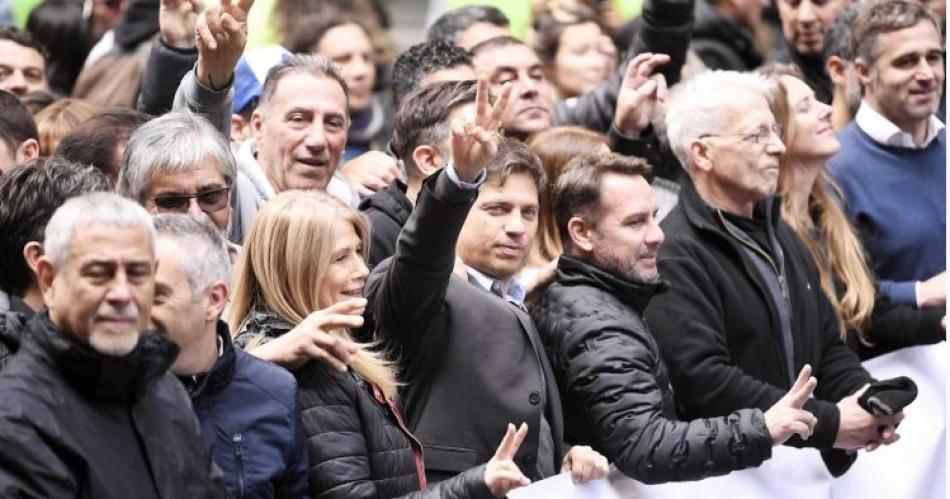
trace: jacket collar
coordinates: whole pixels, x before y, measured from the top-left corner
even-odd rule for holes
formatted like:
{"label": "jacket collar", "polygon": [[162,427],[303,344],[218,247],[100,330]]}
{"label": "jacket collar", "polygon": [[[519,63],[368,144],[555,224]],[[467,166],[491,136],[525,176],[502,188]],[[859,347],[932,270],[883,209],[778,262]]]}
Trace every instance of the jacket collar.
{"label": "jacket collar", "polygon": [[213,394],[219,392],[229,385],[233,377],[235,366],[236,355],[227,324],[219,320],[216,327],[216,331],[220,347],[220,353],[211,368],[207,373],[191,376],[177,376],[185,387],[192,399]]}
{"label": "jacket collar", "polygon": [[150,331],[144,331],[134,349],[124,356],[113,356],[102,354],[78,342],[51,322],[48,311],[44,309],[28,323],[30,349],[34,349],[47,358],[62,374],[67,383],[87,398],[108,403],[122,403],[133,402],[139,398],[151,382],[163,375],[177,357],[178,348],[172,341],[157,333]]}
{"label": "jacket collar", "polygon": [[[682,179],[679,204],[682,208],[686,219],[689,224],[699,229],[708,230],[727,235],[721,221],[720,210],[707,204],[700,196],[691,179],[688,175]],[[778,227],[781,213],[780,207],[781,199],[778,195],[761,200],[757,207],[762,209],[770,225],[773,229]]]}
{"label": "jacket collar", "polygon": [[652,297],[667,286],[662,280],[654,283],[638,282],[623,278],[592,263],[569,255],[562,255],[559,259],[557,266],[557,283],[566,286],[576,286],[585,285],[600,289],[609,293],[641,315]]}

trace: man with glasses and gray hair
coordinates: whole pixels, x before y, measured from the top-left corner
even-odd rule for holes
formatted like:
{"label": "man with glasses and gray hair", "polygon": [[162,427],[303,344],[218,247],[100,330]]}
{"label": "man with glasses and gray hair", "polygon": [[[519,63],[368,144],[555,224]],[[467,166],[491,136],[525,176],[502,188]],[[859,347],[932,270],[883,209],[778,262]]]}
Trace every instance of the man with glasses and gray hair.
{"label": "man with glasses and gray hair", "polygon": [[248,200],[253,188],[238,170],[229,145],[222,135],[204,119],[188,112],[172,112],[153,120],[137,129],[130,138],[120,166],[117,192],[140,203],[151,213],[189,213],[195,216],[207,218],[218,230],[229,235],[232,241],[240,240],[240,234],[229,232],[233,218],[252,217],[257,208],[255,200]]}
{"label": "man with glasses and gray hair", "polygon": [[766,410],[783,397],[804,365],[812,365],[819,385],[803,408],[817,416],[817,425],[808,441],[793,436],[786,445],[819,448],[831,474],[838,476],[847,470],[857,449],[871,450],[897,440],[895,426],[904,414],[877,418],[860,407],[857,400],[870,378],[854,353],[842,342],[832,306],[820,289],[818,271],[807,249],[781,217],[776,191],[779,173],[779,157],[786,150],[770,106],[777,88],[760,75],[715,71],[701,74],[683,85],[673,96],[665,116],[671,148],[687,171],[678,205],[660,225],[669,237],[659,251],[659,271],[670,287],[652,299],[644,314],[669,368],[671,381],[685,418],[722,416],[748,406]]}

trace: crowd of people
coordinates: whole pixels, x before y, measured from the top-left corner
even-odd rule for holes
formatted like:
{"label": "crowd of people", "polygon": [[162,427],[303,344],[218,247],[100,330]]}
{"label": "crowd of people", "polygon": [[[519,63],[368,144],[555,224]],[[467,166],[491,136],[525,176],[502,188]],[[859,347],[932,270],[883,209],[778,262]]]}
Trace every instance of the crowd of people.
{"label": "crowd of people", "polygon": [[479,4],[449,9],[428,26],[425,41],[398,53],[387,40],[391,13],[379,1],[279,0],[268,8],[274,44],[253,42],[252,0],[96,0],[44,0],[30,12],[25,29],[0,25],[0,361],[0,498],[289,498],[504,497],[514,489],[565,472],[578,484],[606,477],[611,469],[645,484],[698,480],[762,465],[779,445],[819,450],[830,477],[845,474],[860,455],[897,442],[904,408],[917,395],[911,379],[875,380],[861,361],[902,349],[946,340],[946,175],[944,3],[908,0],[708,0],[645,0],[638,18],[620,23],[609,2],[534,0],[528,33],[515,37],[503,11]]}

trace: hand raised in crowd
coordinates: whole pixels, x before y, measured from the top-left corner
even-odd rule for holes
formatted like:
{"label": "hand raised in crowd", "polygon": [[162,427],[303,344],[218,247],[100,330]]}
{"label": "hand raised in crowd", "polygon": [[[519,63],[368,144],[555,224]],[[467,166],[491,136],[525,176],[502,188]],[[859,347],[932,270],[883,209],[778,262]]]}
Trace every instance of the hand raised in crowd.
{"label": "hand raised in crowd", "polygon": [[574,446],[568,451],[563,460],[561,469],[561,473],[570,472],[573,483],[582,483],[592,480],[606,477],[609,471],[609,463],[606,457],[595,451],[590,446]]}
{"label": "hand raised in crowd", "polygon": [[664,54],[642,53],[634,57],[627,67],[617,98],[616,108],[614,116],[614,127],[623,135],[627,137],[638,137],[649,125],[660,103],[665,99],[667,92],[667,84],[663,74],[654,74],[657,67],[670,61],[670,57]]}
{"label": "hand raised in crowd", "polygon": [[497,153],[498,143],[498,132],[512,92],[512,84],[506,84],[495,104],[491,105],[489,97],[490,92],[488,80],[485,75],[479,75],[477,84],[475,117],[470,116],[457,118],[451,123],[451,137],[452,159],[455,170],[461,180],[471,182],[475,180],[488,162]]}
{"label": "hand raised in crowd", "polygon": [[161,0],[159,15],[159,27],[162,40],[169,46],[177,49],[188,50],[195,48],[194,32],[198,17],[203,10],[202,0]]}
{"label": "hand raised in crowd", "polygon": [[369,151],[354,158],[343,164],[340,169],[341,174],[354,186],[361,197],[369,196],[391,184],[395,180],[404,178],[395,158],[379,151]]}
{"label": "hand raised in crowd", "polygon": [[244,50],[247,40],[247,19],[249,11],[253,4],[253,0],[238,0],[236,4],[229,0],[221,0],[218,4],[208,6],[198,18],[195,28],[195,37],[199,55],[197,66],[197,76],[200,83],[213,90],[223,89],[230,81],[234,70]]}
{"label": "hand raised in crowd", "polygon": [[903,411],[892,416],[882,417],[874,416],[859,405],[858,400],[862,393],[867,389],[867,385],[855,393],[840,400],[837,404],[840,414],[839,428],[834,447],[851,452],[863,449],[869,452],[875,450],[881,445],[888,445],[897,441],[900,437],[896,431],[896,426],[904,417]]}
{"label": "hand raised in crowd", "polygon": [[817,383],[817,379],[811,376],[812,370],[810,365],[804,365],[796,381],[789,391],[777,402],[765,412],[765,422],[774,446],[780,445],[797,433],[803,440],[807,440],[811,435],[818,420],[810,411],[803,410],[803,406],[812,395]]}
{"label": "hand raised in crowd", "polygon": [[528,431],[528,425],[524,423],[516,430],[514,425],[509,423],[505,434],[495,454],[485,467],[484,479],[487,486],[495,497],[504,497],[513,489],[527,485],[531,482],[521,471],[515,463],[514,458]]}
{"label": "hand raised in crowd", "polygon": [[346,370],[351,358],[358,350],[357,345],[333,333],[334,330],[358,328],[363,325],[364,319],[361,315],[367,302],[365,298],[354,298],[339,302],[324,309],[312,313],[290,331],[271,341],[248,351],[257,357],[277,364],[289,370],[294,370],[312,360],[321,361],[342,372]]}
{"label": "hand raised in crowd", "polygon": [[926,280],[919,283],[918,294],[918,299],[920,308],[934,309],[946,307],[946,270]]}

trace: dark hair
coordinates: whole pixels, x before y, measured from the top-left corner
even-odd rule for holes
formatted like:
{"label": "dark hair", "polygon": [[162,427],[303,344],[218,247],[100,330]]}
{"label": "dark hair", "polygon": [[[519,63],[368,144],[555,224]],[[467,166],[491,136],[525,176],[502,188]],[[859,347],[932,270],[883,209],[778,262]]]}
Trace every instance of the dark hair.
{"label": "dark hair", "polygon": [[37,41],[35,37],[28,31],[19,29],[13,26],[0,26],[0,40],[8,40],[18,45],[34,49],[43,56],[45,62],[47,58],[47,53],[45,47]]}
{"label": "dark hair", "polygon": [[0,91],[0,138],[11,151],[16,151],[20,144],[29,139],[39,139],[37,128],[32,115],[24,104],[14,95],[5,91]]}
{"label": "dark hair", "polygon": [[22,296],[33,282],[33,276],[23,257],[23,248],[28,242],[37,241],[42,242],[45,228],[53,214],[67,199],[89,193],[110,190],[108,178],[97,169],[56,158],[40,158],[11,170],[0,179],[0,258],[4,263],[0,267],[0,289],[10,294]]}
{"label": "dark hair", "polygon": [[527,46],[524,42],[512,36],[497,36],[481,42],[473,46],[469,51],[473,58],[482,52],[498,48],[516,45]]}
{"label": "dark hair", "polygon": [[635,176],[646,176],[650,171],[650,166],[646,159],[612,153],[600,153],[577,157],[569,162],[555,185],[552,197],[554,215],[564,248],[570,248],[570,235],[567,227],[570,220],[576,216],[584,218],[590,225],[596,227],[597,218],[594,212],[600,211],[602,179],[605,174],[612,173]]}
{"label": "dark hair", "polygon": [[534,36],[532,45],[539,58],[546,67],[553,67],[556,56],[560,46],[561,36],[567,27],[580,24],[593,23],[597,25],[606,33],[597,16],[593,11],[583,5],[577,5],[566,11],[560,11],[556,14],[548,10],[543,11],[534,18],[532,26]]}
{"label": "dark hair", "polygon": [[411,92],[421,86],[424,79],[430,75],[440,70],[461,66],[472,66],[472,59],[467,51],[447,41],[435,40],[414,45],[397,57],[392,70],[392,89],[394,104],[398,108],[403,99]]}
{"label": "dark hair", "polygon": [[854,54],[852,50],[850,36],[852,27],[857,17],[863,9],[862,3],[856,3],[851,5],[843,11],[825,33],[822,60],[827,61],[831,56],[836,56],[845,61],[851,62],[854,58]]}
{"label": "dark hair", "polygon": [[372,44],[373,35],[368,26],[358,17],[353,13],[342,11],[332,15],[320,14],[309,14],[294,23],[292,30],[285,35],[283,46],[292,53],[314,53],[317,46],[327,32],[336,27],[351,24],[359,26]]}
{"label": "dark hair", "polygon": [[900,0],[883,0],[866,4],[855,20],[851,30],[850,41],[851,52],[855,58],[861,58],[869,65],[874,65],[880,52],[878,41],[881,34],[910,28],[922,22],[931,22],[940,34],[941,24],[933,12],[925,5],[914,1]]}
{"label": "dark hair", "polygon": [[527,174],[533,179],[539,195],[539,200],[545,190],[547,179],[539,158],[527,145],[520,141],[511,138],[501,137],[499,143],[497,153],[486,166],[486,173],[485,184],[503,185],[510,176],[517,174]]}
{"label": "dark hair", "polygon": [[83,2],[74,0],[44,0],[33,9],[28,18],[26,28],[47,51],[47,78],[51,89],[66,95],[70,94],[91,46],[88,42],[87,25],[83,18]]}
{"label": "dark hair", "polygon": [[100,169],[112,179],[117,177],[120,158],[115,155],[117,145],[127,142],[134,130],[151,119],[149,115],[130,109],[117,107],[103,110],[65,136],[61,141],[54,155],[82,165],[90,165]]}
{"label": "dark hair", "polygon": [[414,150],[421,145],[438,146],[449,134],[448,118],[452,111],[462,105],[475,102],[476,96],[476,85],[474,80],[469,81],[439,82],[424,86],[414,91],[407,96],[396,114],[391,145],[393,152],[406,164],[406,172],[410,179],[414,179],[418,172],[412,157]]}
{"label": "dark hair", "polygon": [[509,21],[503,12],[494,7],[483,5],[470,5],[449,11],[440,16],[427,30],[427,41],[443,40],[457,45],[461,34],[471,26],[477,23],[488,23],[500,27],[509,27]]}
{"label": "dark hair", "polygon": [[349,117],[349,89],[338,66],[328,59],[322,56],[307,54],[296,54],[279,62],[269,70],[264,81],[258,103],[258,109],[265,108],[273,98],[280,81],[287,76],[298,73],[306,73],[321,78],[328,78],[337,82],[341,87],[346,98],[346,112]]}

